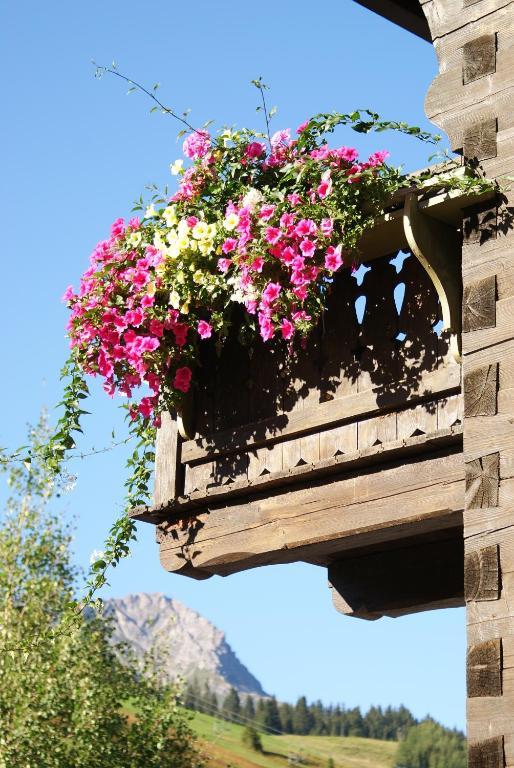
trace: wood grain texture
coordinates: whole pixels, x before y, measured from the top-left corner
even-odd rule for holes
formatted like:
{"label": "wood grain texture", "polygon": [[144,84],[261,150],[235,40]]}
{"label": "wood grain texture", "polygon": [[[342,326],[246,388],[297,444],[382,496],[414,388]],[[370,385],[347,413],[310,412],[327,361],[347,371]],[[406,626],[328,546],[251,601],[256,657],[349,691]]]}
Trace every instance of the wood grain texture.
{"label": "wood grain texture", "polygon": [[500,598],[500,573],[499,552],[497,544],[476,551],[466,552],[464,563],[464,593],[466,602],[477,601],[494,601]]}
{"label": "wood grain texture", "polygon": [[463,298],[462,321],[462,329],[464,333],[481,329],[490,328],[496,326],[496,276],[491,276],[481,280],[475,281],[464,286]]}
{"label": "wood grain texture", "polygon": [[467,684],[467,694],[469,698],[492,696],[497,697],[502,695],[502,643],[500,637],[496,639],[473,645],[468,648],[466,668]]}
{"label": "wood grain texture", "polygon": [[469,744],[468,755],[468,768],[504,768],[505,764],[504,745],[504,738],[501,736]]}
{"label": "wood grain texture", "polygon": [[464,132],[463,141],[463,152],[466,159],[479,161],[495,157],[497,156],[497,122],[496,118],[490,118],[469,128]]}
{"label": "wood grain texture", "polygon": [[492,364],[484,367],[476,368],[464,374],[464,415],[467,417],[488,416],[496,415],[497,411],[498,369],[498,364]]}
{"label": "wood grain texture", "polygon": [[499,470],[500,466],[499,453],[492,453],[466,463],[466,508],[477,508],[496,507],[498,504],[499,488]]}
{"label": "wood grain texture", "polygon": [[334,606],[342,614],[374,621],[382,616],[397,617],[425,610],[462,606],[464,602],[463,595],[463,538],[458,528],[452,538],[425,542],[421,539],[412,541],[402,546],[402,542],[392,543],[387,550],[369,553],[357,553],[344,558],[328,567],[328,580],[331,587]]}
{"label": "wood grain texture", "polygon": [[483,35],[466,43],[463,47],[463,63],[462,67],[463,83],[466,84],[486,75],[494,73],[496,68],[496,34]]}

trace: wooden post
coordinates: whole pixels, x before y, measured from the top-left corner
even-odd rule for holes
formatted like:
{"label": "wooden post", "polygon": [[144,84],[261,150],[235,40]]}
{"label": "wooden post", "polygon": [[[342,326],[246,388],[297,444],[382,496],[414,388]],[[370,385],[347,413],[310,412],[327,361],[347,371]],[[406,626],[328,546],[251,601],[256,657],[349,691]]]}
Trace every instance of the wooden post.
{"label": "wooden post", "polygon": [[[465,554],[465,597],[467,605],[468,653],[467,657],[469,768],[514,768],[514,341],[514,242],[512,209],[505,198],[497,206],[465,211],[462,270],[463,274],[462,347],[464,406],[464,458],[466,469],[466,492],[464,518]],[[514,5],[506,0],[421,0],[439,60],[440,73],[435,79],[426,98],[426,115],[448,134],[453,150],[461,149],[468,160],[478,162],[490,179],[514,174]]]}

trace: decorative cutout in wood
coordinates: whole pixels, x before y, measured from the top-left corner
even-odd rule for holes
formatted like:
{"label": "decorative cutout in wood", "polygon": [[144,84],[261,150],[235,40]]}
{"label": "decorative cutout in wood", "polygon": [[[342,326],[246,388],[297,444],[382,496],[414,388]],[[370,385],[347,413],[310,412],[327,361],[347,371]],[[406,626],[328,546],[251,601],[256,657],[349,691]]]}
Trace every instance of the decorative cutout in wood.
{"label": "decorative cutout in wood", "polygon": [[463,332],[468,332],[481,329],[493,327],[496,325],[496,276],[494,275],[469,284],[464,287],[462,314],[462,328]]}
{"label": "decorative cutout in wood", "polygon": [[465,132],[463,140],[463,154],[466,159],[475,160],[480,160],[489,159],[497,156],[497,122],[496,118],[491,118],[481,123],[473,125]]}
{"label": "decorative cutout in wood", "polygon": [[468,754],[468,768],[505,768],[504,737],[500,736],[498,737],[470,744]]}
{"label": "decorative cutout in wood", "polygon": [[475,39],[467,43],[463,47],[463,83],[466,84],[496,71],[496,34],[488,34]]}
{"label": "decorative cutout in wood", "polygon": [[500,596],[500,566],[498,545],[493,545],[477,551],[466,553],[464,568],[464,594],[466,602],[498,600]]}
{"label": "decorative cutout in wood", "polygon": [[495,415],[497,411],[498,366],[498,364],[492,364],[471,371],[464,376],[464,415],[468,417],[485,416]]}
{"label": "decorative cutout in wood", "polygon": [[498,506],[499,479],[499,453],[495,452],[466,463],[466,480],[465,501],[467,509],[493,507]]}
{"label": "decorative cutout in wood", "polygon": [[502,640],[498,638],[469,647],[467,657],[467,694],[469,698],[482,697],[497,697],[502,695]]}

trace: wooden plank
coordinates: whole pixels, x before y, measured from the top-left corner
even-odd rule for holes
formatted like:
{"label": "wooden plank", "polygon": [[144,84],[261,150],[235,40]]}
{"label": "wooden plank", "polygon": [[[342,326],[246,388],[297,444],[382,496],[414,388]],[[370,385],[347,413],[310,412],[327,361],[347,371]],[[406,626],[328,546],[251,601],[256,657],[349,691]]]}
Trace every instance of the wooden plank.
{"label": "wooden plank", "polygon": [[303,433],[323,427],[351,422],[357,417],[362,417],[409,402],[427,400],[435,395],[452,394],[460,389],[460,367],[456,365],[448,365],[422,376],[415,387],[391,391],[369,390],[329,401],[302,411],[275,417],[235,430],[226,430],[206,439],[187,441],[182,447],[182,461],[186,463],[206,457],[216,453],[236,451],[246,446],[259,446],[276,440],[278,432],[281,438],[288,436],[299,436]]}
{"label": "wooden plank", "polygon": [[463,47],[463,56],[462,73],[464,85],[484,76],[494,73],[496,69],[496,34],[483,35],[468,42]]}
{"label": "wooden plank", "polygon": [[493,364],[473,369],[464,375],[464,413],[465,417],[490,416],[497,414],[498,365],[499,364]]}
{"label": "wooden plank", "polygon": [[396,542],[383,551],[350,555],[329,566],[328,575],[334,606],[340,613],[373,621],[383,616],[396,617],[421,611],[463,606],[463,569],[464,545],[460,528],[452,538],[426,542],[421,539],[402,546],[402,541]]}
{"label": "wooden plank", "polygon": [[469,698],[475,698],[487,696],[493,696],[497,697],[502,695],[502,646],[500,637],[486,642],[473,645],[468,648],[466,669],[467,673],[467,694]]}
{"label": "wooden plank", "polygon": [[[287,562],[298,559],[298,550],[316,544],[326,551],[342,551],[367,538],[367,542],[387,540],[391,530],[410,524],[430,521],[436,525],[439,518],[452,518],[458,522],[463,504],[463,466],[458,454],[391,466],[380,473],[361,473],[290,490],[279,489],[274,495],[269,494],[246,503],[220,507],[211,504],[208,511],[195,514],[195,566],[214,573],[225,573],[271,562]],[[184,563],[177,558],[184,540],[191,542],[187,529],[175,531],[178,538],[161,545],[161,559],[167,570],[180,570]]]}
{"label": "wooden plank", "polygon": [[155,454],[155,477],[153,498],[155,507],[161,505],[180,495],[183,491],[183,470],[180,459],[180,454],[182,441],[178,432],[177,422],[168,411],[161,414],[161,425],[157,431]]}
{"label": "wooden plank", "polygon": [[464,594],[466,602],[498,600],[500,595],[500,575],[498,545],[493,545],[474,551],[466,552],[464,568]]}
{"label": "wooden plank", "polygon": [[487,278],[464,285],[462,320],[462,327],[463,333],[488,328],[493,328],[496,324],[496,277],[492,276]]}

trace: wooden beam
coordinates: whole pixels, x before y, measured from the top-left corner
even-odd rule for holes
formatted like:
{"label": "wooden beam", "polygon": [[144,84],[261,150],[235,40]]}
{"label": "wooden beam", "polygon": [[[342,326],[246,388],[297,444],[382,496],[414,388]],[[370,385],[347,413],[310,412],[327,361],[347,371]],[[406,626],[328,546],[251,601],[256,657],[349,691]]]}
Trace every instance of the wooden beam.
{"label": "wooden beam", "polygon": [[429,26],[418,0],[356,0],[356,2],[427,41],[432,42]]}
{"label": "wooden beam", "polygon": [[160,544],[162,565],[170,571],[191,573],[191,567],[203,572],[223,575],[266,564],[303,560],[329,563],[336,554],[361,546],[368,546],[405,536],[405,529],[414,526],[418,533],[461,525],[464,499],[464,466],[461,454],[445,451],[430,458],[382,465],[379,471],[356,471],[341,477],[312,480],[303,487],[267,489],[261,495],[244,502],[214,504],[188,516],[181,524],[161,525],[165,534]]}
{"label": "wooden beam", "polygon": [[389,545],[385,551],[357,554],[343,558],[328,568],[328,577],[335,609],[346,615],[369,620],[375,620],[384,616],[396,617],[426,610],[464,606],[464,544],[462,528],[446,532],[448,539],[425,542],[422,538],[407,544],[396,542],[394,546]]}

